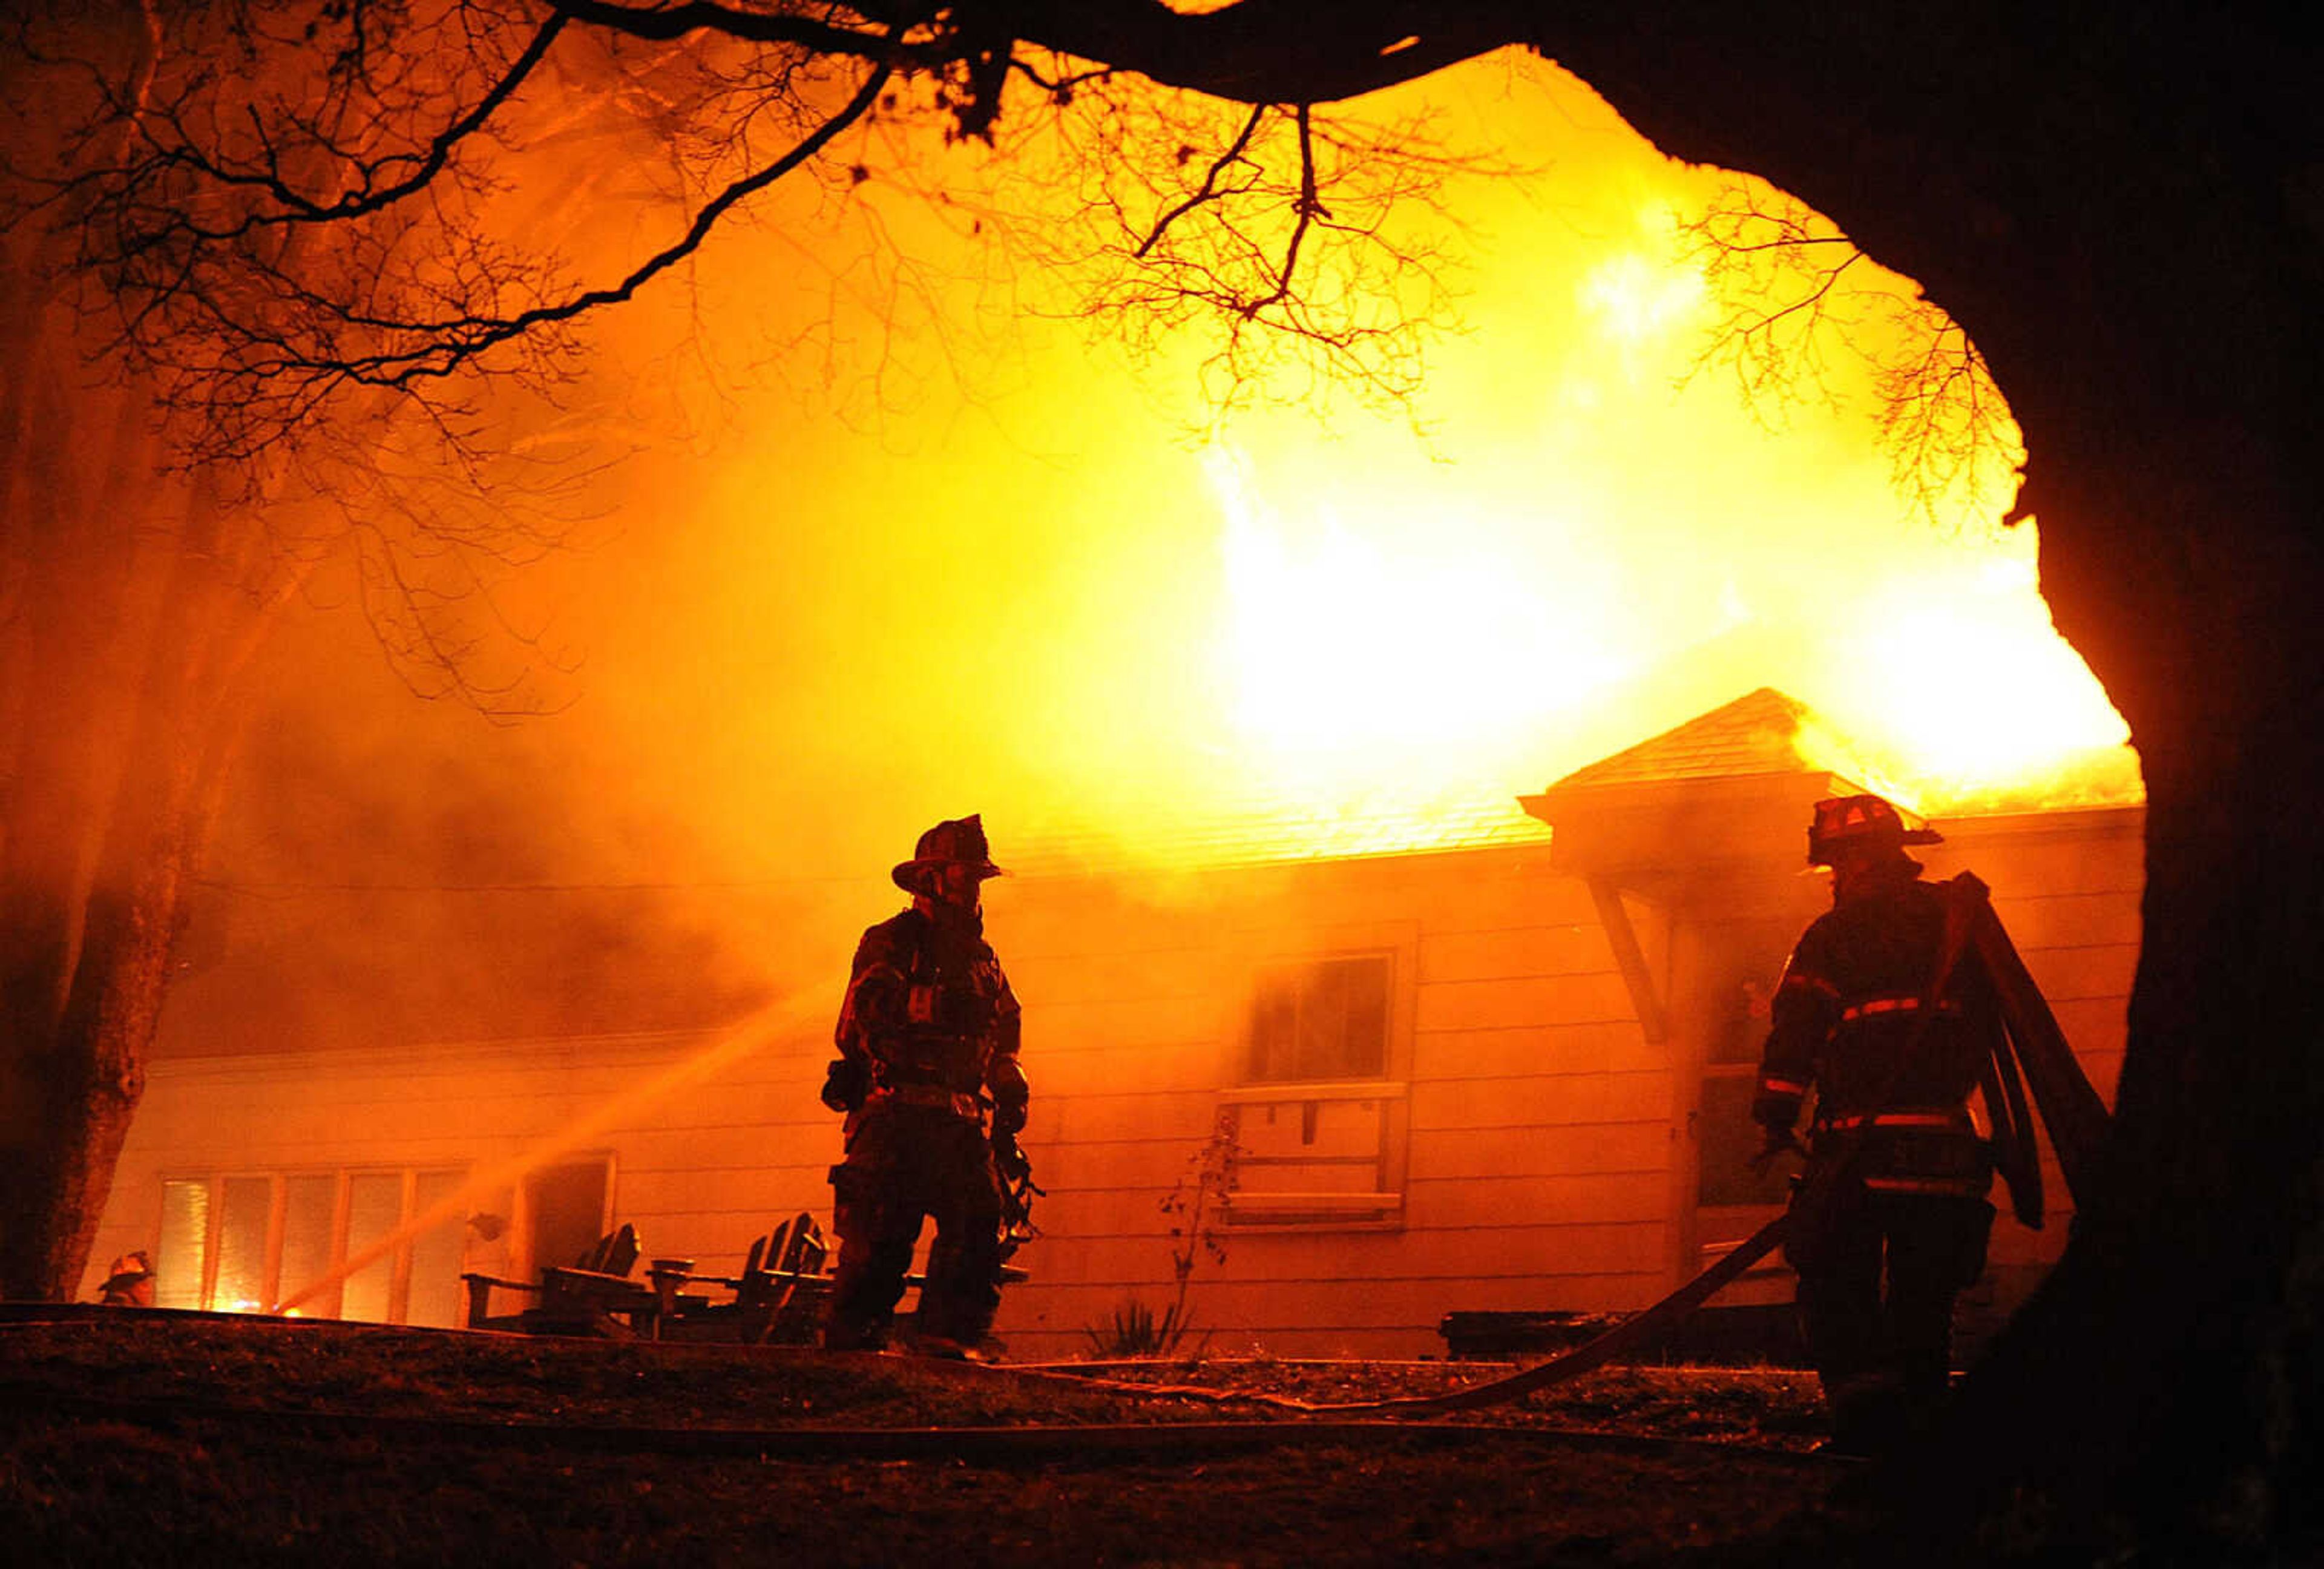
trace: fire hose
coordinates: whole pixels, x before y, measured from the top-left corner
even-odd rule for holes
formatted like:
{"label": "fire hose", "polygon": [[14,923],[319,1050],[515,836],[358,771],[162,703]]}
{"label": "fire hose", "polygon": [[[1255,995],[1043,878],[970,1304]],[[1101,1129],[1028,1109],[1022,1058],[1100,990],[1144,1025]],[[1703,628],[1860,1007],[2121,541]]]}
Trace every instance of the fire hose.
{"label": "fire hose", "polygon": [[1308,1415],[1374,1413],[1416,1417],[1504,1404],[1534,1390],[1578,1378],[1659,1337],[1780,1244],[1789,1214],[1779,1214],[1734,1248],[1726,1257],[1655,1304],[1558,1357],[1507,1376],[1439,1395],[1355,1402],[1310,1402],[1294,1397],[1176,1384],[1157,1384],[1100,1379],[1047,1370],[993,1365],[991,1371],[1022,1376],[1052,1377],[1084,1387],[1099,1387],[1147,1395],[1167,1395],[1222,1404],[1253,1404]]}
{"label": "fire hose", "polygon": [[1508,1376],[1440,1395],[1308,1407],[1317,1411],[1366,1411],[1419,1414],[1477,1408],[1502,1403],[1585,1374],[1654,1340],[1693,1313],[1703,1302],[1779,1246],[1790,1215],[1784,1213],[1774,1217],[1716,1263],[1661,1300],[1560,1356]]}

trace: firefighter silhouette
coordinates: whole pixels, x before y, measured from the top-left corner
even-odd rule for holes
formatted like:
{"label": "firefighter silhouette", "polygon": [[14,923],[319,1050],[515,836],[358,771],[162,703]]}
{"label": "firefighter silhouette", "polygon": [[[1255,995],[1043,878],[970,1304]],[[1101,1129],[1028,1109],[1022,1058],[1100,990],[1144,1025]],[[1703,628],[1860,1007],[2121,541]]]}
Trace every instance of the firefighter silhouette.
{"label": "firefighter silhouette", "polygon": [[1949,939],[1947,886],[1926,882],[1904,846],[1941,842],[1932,830],[1908,827],[1890,802],[1865,794],[1818,802],[1809,837],[1809,863],[1832,871],[1833,908],[1802,935],[1775,992],[1752,1115],[1766,1133],[1762,1161],[1788,1148],[1810,1088],[1817,1099],[1786,1232],[1785,1254],[1797,1272],[1801,1326],[1831,1412],[1835,1449],[1872,1454],[1890,1447],[1930,1417],[1947,1392],[1954,1301],[1982,1273],[1994,1210],[1987,1199],[1995,1168],[1967,1104],[2004,1029],[1993,983],[1975,952],[1963,953],[1957,919]]}
{"label": "firefighter silhouette", "polygon": [[847,1115],[844,1160],[831,1169],[840,1251],[823,1336],[828,1349],[878,1349],[886,1345],[915,1243],[927,1219],[936,1226],[918,1306],[918,1347],[934,1354],[965,1355],[986,1336],[998,1306],[1004,1246],[1002,1172],[1023,1164],[1014,1137],[1025,1125],[1029,1088],[1019,1066],[1020,1009],[993,950],[982,937],[980,884],[1003,872],[992,863],[979,816],[939,823],[919,837],[913,858],[893,868],[893,880],[913,897],[910,908],[866,931],[856,950],[822,1099]]}

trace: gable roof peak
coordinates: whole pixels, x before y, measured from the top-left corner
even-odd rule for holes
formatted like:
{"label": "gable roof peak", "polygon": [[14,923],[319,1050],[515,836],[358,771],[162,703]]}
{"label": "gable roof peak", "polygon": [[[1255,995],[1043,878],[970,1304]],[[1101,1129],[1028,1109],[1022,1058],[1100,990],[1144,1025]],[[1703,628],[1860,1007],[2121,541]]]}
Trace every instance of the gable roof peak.
{"label": "gable roof peak", "polygon": [[1572,789],[1769,774],[1818,772],[1821,765],[1799,745],[1802,730],[1820,722],[1809,706],[1772,687],[1762,687],[1710,711],[1558,779],[1545,794]]}

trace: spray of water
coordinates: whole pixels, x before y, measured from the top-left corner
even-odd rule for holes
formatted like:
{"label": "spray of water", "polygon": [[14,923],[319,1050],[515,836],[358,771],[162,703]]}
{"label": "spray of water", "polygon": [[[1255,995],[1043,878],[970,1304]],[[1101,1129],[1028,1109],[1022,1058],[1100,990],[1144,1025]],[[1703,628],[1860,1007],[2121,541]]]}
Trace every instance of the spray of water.
{"label": "spray of water", "polygon": [[743,1059],[773,1039],[819,1019],[827,1000],[802,992],[781,998],[723,1029],[698,1050],[604,1101],[568,1124],[506,1161],[486,1168],[387,1235],[348,1256],[325,1275],[285,1296],[269,1310],[278,1315],[291,1311],[410,1240],[466,1213],[480,1195],[506,1188],[527,1173],[595,1139],[610,1128]]}

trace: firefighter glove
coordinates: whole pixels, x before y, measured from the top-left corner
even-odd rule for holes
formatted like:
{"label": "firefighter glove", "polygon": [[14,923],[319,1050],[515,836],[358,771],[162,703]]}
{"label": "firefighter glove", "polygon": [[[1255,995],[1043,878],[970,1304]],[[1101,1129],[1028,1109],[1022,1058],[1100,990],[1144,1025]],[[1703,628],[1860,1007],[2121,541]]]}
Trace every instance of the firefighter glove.
{"label": "firefighter glove", "polygon": [[825,1080],[819,1095],[823,1103],[835,1112],[852,1112],[861,1109],[871,1089],[870,1072],[861,1064],[845,1057],[831,1061],[827,1067]]}
{"label": "firefighter glove", "polygon": [[996,1169],[1004,1181],[1013,1186],[1029,1177],[1031,1169],[1029,1158],[1017,1143],[1012,1133],[996,1133],[991,1140]]}
{"label": "firefighter glove", "polygon": [[995,1138],[1018,1133],[1027,1125],[1029,1086],[1021,1066],[1013,1055],[999,1057],[988,1066],[986,1082],[994,1103],[991,1128]]}

